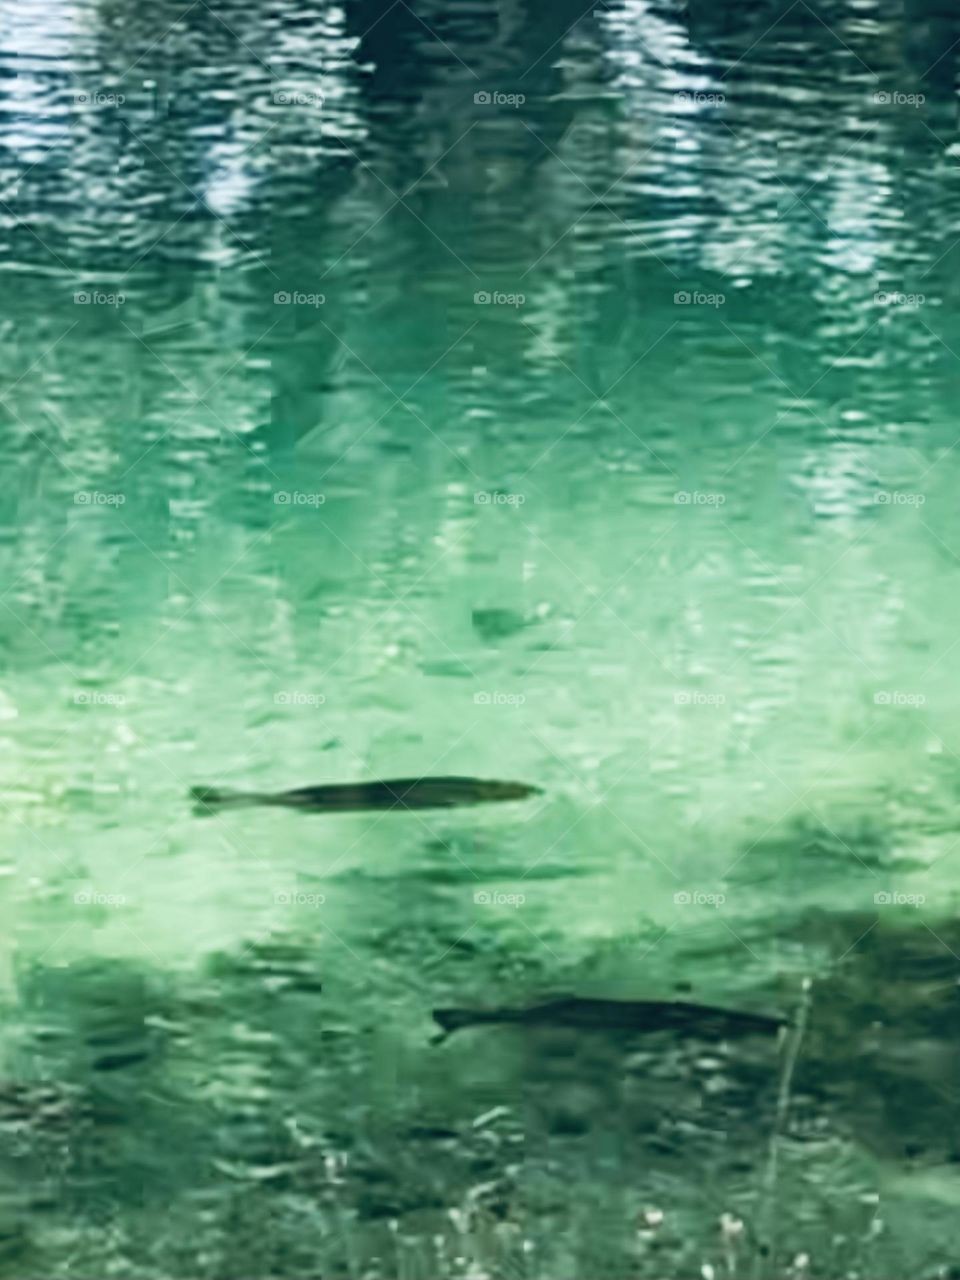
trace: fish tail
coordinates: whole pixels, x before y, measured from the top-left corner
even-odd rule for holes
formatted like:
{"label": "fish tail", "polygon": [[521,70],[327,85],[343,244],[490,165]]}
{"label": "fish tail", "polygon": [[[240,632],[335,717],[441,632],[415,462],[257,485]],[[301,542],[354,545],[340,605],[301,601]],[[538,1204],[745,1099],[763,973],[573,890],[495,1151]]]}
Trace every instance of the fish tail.
{"label": "fish tail", "polygon": [[455,1031],[482,1020],[482,1016],[473,1011],[460,1008],[441,1008],[432,1010],[432,1017],[441,1029],[440,1033],[434,1038],[433,1043],[441,1042]]}
{"label": "fish tail", "polygon": [[190,796],[197,808],[198,812],[206,812],[226,808],[248,807],[269,802],[269,798],[260,794],[206,786],[193,786],[190,791]]}

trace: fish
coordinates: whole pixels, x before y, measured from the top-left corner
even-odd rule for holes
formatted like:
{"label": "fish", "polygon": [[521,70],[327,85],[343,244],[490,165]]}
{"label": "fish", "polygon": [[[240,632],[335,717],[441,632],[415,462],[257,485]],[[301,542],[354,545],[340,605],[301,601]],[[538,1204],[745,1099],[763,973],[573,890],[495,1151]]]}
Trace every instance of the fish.
{"label": "fish", "polygon": [[487,609],[473,609],[471,617],[472,625],[482,640],[489,644],[511,637],[526,627],[528,623],[526,616],[512,609],[500,608],[491,608]]}
{"label": "fish", "polygon": [[453,776],[447,776],[319,785],[272,793],[234,791],[207,786],[194,786],[190,793],[199,814],[230,808],[261,806],[273,806],[316,812],[388,811],[396,808],[411,810],[458,807],[486,803],[522,800],[542,793],[540,789],[529,784]]}
{"label": "fish", "polygon": [[641,1032],[676,1031],[722,1038],[754,1033],[773,1035],[789,1024],[787,1019],[777,1015],[731,1010],[681,1001],[618,1000],[569,997],[561,997],[532,1007],[475,1009],[455,1008],[434,1009],[432,1015],[442,1030],[433,1042],[441,1042],[456,1030],[481,1024],[512,1023],[540,1026],[559,1026],[590,1030],[628,1030]]}
{"label": "fish", "polygon": [[140,1051],[131,1051],[104,1055],[94,1060],[92,1065],[95,1070],[110,1071],[138,1064],[148,1060],[150,1055],[146,1052]]}

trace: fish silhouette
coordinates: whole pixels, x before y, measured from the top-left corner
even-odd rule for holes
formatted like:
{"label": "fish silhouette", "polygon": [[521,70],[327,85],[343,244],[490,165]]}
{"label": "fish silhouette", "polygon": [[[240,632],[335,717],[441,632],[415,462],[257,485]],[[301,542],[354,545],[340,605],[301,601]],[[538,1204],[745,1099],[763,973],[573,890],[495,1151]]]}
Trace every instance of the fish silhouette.
{"label": "fish silhouette", "polygon": [[202,814],[229,808],[264,806],[291,808],[312,812],[382,811],[396,809],[412,810],[459,807],[487,803],[521,800],[541,793],[537,787],[522,783],[449,776],[319,785],[272,793],[245,792],[202,786],[191,788],[191,794],[197,812]]}
{"label": "fish silhouette", "polygon": [[451,1008],[434,1009],[432,1016],[442,1029],[436,1040],[441,1041],[458,1029],[482,1024],[513,1023],[528,1025],[551,1025],[593,1030],[617,1029],[650,1032],[669,1030],[721,1038],[755,1033],[774,1034],[787,1024],[787,1019],[774,1015],[730,1010],[681,1001],[638,1001],[564,997],[530,1007],[477,1009]]}

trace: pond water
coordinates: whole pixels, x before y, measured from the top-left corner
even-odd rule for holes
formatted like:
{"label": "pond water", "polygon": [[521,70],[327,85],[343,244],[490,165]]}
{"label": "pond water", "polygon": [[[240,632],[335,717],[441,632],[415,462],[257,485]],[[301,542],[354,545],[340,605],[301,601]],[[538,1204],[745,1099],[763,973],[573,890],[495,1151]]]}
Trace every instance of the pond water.
{"label": "pond water", "polygon": [[[960,1255],[958,804],[960,797],[960,138],[956,124],[960,17],[944,0],[709,3],[363,0],[340,4],[0,0],[0,829],[0,1275],[16,1277],[632,1280],[738,1275],[763,1280],[954,1276]],[[312,815],[264,807],[198,816],[187,796],[196,783],[255,790],[438,773],[519,780],[543,791],[524,802],[445,811]],[[484,1024],[432,1045],[434,1007],[526,1007],[557,996],[682,1000],[791,1018],[781,1038]]]}

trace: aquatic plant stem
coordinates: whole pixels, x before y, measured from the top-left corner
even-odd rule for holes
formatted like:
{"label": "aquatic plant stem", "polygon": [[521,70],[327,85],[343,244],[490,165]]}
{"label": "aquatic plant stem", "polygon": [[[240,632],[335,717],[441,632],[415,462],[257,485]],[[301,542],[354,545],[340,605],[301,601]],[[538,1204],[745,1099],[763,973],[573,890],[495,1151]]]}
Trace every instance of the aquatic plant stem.
{"label": "aquatic plant stem", "polygon": [[758,1246],[754,1269],[754,1280],[762,1280],[760,1269],[763,1257],[759,1247],[766,1244],[767,1248],[766,1262],[772,1264],[776,1247],[776,1222],[774,1217],[773,1232],[769,1230],[772,1212],[775,1204],[779,1149],[788,1121],[793,1075],[805,1033],[812,1000],[812,979],[804,977],[801,987],[801,997],[795,1020],[786,1035],[777,1099],[776,1114],[763,1181],[762,1195],[758,1219]]}

